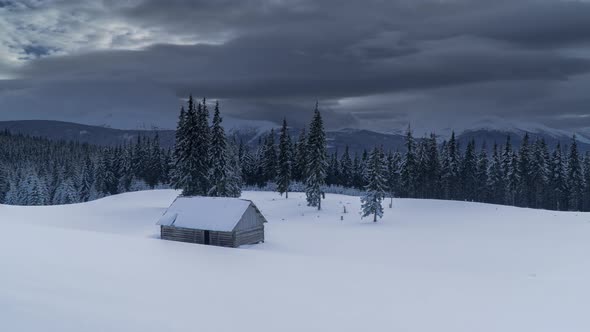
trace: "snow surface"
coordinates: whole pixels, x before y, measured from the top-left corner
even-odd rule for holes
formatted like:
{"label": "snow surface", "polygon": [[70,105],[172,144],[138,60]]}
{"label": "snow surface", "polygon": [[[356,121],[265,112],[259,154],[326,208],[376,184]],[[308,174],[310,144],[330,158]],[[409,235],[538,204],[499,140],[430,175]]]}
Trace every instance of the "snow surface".
{"label": "snow surface", "polygon": [[[207,246],[160,240],[155,223],[177,195],[173,190],[162,190],[122,194],[87,203],[64,206],[32,207],[0,206],[0,330],[5,331],[309,331],[352,331],[521,332],[590,331],[590,213],[564,213],[471,203],[427,200],[395,199],[393,209],[385,208],[385,218],[377,223],[359,219],[359,197],[328,195],[321,212],[306,206],[303,194],[291,194],[289,200],[268,192],[245,192],[244,198],[253,200],[267,218],[265,243],[236,249]],[[343,205],[350,212],[342,215]]]}
{"label": "snow surface", "polygon": [[234,198],[206,197],[177,197],[156,224],[169,226],[173,224],[178,227],[201,229],[216,231],[223,231],[227,232],[233,230],[250,205],[250,201]]}

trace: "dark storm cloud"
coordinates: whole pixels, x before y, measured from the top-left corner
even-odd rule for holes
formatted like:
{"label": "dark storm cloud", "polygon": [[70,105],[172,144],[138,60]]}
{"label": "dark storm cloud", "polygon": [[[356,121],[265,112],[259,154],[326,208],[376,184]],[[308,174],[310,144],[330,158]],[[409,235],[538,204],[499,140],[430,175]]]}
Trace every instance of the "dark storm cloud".
{"label": "dark storm cloud", "polygon": [[[78,91],[91,91],[94,98],[109,98],[107,85],[122,87],[126,84],[144,87],[153,93],[184,98],[190,93],[223,99],[229,113],[239,117],[279,121],[283,116],[308,113],[317,99],[329,115],[328,124],[333,127],[372,125],[381,119],[399,123],[411,113],[421,112],[440,117],[485,113],[551,122],[551,113],[570,106],[575,114],[590,104],[580,93],[571,93],[590,70],[590,52],[585,49],[590,37],[590,4],[583,2],[517,0],[513,1],[444,1],[424,0],[390,1],[278,1],[260,0],[238,1],[216,0],[184,1],[126,1],[106,1],[91,10],[108,22],[115,21],[112,39],[106,39],[112,46],[44,57],[45,53],[57,52],[68,46],[52,49],[51,41],[24,50],[25,54],[43,57],[12,70],[21,81],[29,81],[35,90],[54,87],[53,99],[62,100],[70,94],[67,89],[57,89],[54,85],[75,85]],[[81,2],[57,1],[59,9],[65,11]],[[187,46],[166,44],[166,36],[177,37]],[[124,95],[120,94],[109,102],[127,105]],[[352,108],[344,100],[351,98],[363,100]],[[120,33],[116,31],[121,22],[133,26]],[[6,98],[6,89],[0,88],[0,107]],[[124,111],[119,106],[102,104],[102,108]],[[418,96],[400,102],[398,97],[406,94]],[[91,34],[87,40],[106,40]],[[146,110],[146,114],[157,114],[155,110]]]}
{"label": "dark storm cloud", "polygon": [[468,34],[511,42],[531,47],[535,46],[552,47],[571,44],[590,42],[590,3],[578,1],[514,1],[502,4],[494,8],[484,8],[484,10],[475,10],[457,15],[451,15],[441,18],[434,19],[428,27],[417,27],[415,31],[427,38],[435,37],[446,38],[453,36]]}

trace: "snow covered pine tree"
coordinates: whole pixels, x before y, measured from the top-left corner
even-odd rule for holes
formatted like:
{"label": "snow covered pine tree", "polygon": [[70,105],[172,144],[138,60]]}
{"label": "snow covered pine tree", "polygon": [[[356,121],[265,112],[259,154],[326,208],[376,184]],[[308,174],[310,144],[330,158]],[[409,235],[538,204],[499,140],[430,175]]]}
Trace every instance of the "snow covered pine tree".
{"label": "snow covered pine tree", "polygon": [[383,212],[382,202],[385,197],[387,185],[385,175],[387,170],[384,158],[383,152],[375,146],[368,161],[366,178],[368,182],[365,188],[366,190],[365,194],[361,197],[362,218],[373,214],[373,221],[377,222],[377,217],[382,218]]}
{"label": "snow covered pine tree", "polygon": [[317,207],[321,211],[322,187],[325,183],[327,167],[326,138],[323,126],[323,122],[318,107],[317,102],[314,112],[314,117],[311,123],[310,128],[307,145],[307,165],[305,174],[306,178],[305,185],[306,183],[306,194],[308,205],[309,206]]}

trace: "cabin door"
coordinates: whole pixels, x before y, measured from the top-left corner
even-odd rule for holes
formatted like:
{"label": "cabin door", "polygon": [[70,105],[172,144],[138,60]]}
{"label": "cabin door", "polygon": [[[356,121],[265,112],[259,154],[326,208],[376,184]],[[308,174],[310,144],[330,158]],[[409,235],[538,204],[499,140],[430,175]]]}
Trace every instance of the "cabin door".
{"label": "cabin door", "polygon": [[209,243],[210,245],[210,231],[206,230],[204,232],[204,244],[208,245]]}

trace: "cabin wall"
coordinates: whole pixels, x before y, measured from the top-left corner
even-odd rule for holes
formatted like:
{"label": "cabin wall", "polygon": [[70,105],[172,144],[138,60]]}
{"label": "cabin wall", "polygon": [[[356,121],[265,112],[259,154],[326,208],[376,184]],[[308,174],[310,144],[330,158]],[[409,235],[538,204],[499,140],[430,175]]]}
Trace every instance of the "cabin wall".
{"label": "cabin wall", "polygon": [[264,221],[263,217],[257,212],[255,207],[251,203],[242,216],[240,220],[234,229],[235,231],[239,231],[248,230],[262,226]]}
{"label": "cabin wall", "polygon": [[161,226],[161,238],[166,240],[170,240],[182,242],[195,243],[204,244],[204,231],[200,230],[191,229],[178,227],[168,226]]}
{"label": "cabin wall", "polygon": [[210,245],[222,246],[227,247],[235,247],[234,237],[232,232],[228,232],[210,231]]}
{"label": "cabin wall", "polygon": [[[190,243],[205,244],[205,230],[200,230],[185,228],[170,226],[161,226],[161,239]],[[209,244],[217,246],[234,247],[235,245],[234,237],[232,232],[227,232],[209,231]]]}
{"label": "cabin wall", "polygon": [[250,244],[254,244],[264,242],[264,225],[262,224],[261,226],[249,229],[250,230],[241,230],[235,232],[235,246],[237,247],[241,245]]}

